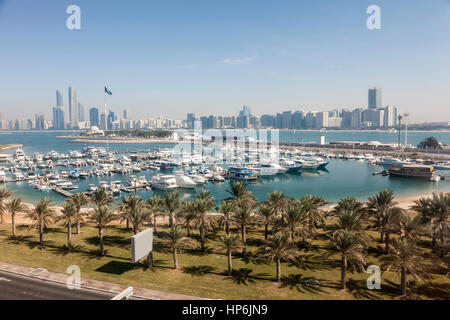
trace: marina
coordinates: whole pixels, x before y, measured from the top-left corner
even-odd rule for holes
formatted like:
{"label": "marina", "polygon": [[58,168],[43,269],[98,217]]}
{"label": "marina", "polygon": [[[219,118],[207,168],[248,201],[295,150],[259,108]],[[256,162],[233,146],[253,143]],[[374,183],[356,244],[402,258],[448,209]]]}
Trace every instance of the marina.
{"label": "marina", "polygon": [[[45,136],[47,140],[41,138],[41,146],[29,145],[7,152],[8,156],[0,166],[0,182],[4,182],[9,189],[13,190],[26,201],[34,202],[45,196],[60,204],[73,193],[83,192],[89,195],[101,185],[118,200],[126,194],[135,193],[145,198],[170,190],[179,190],[185,200],[194,197],[197,191],[203,188],[207,189],[220,201],[228,197],[230,181],[246,181],[258,200],[263,201],[268,191],[279,190],[292,197],[308,194],[322,195],[327,201],[334,202],[345,196],[351,195],[363,200],[383,188],[392,188],[399,196],[408,196],[450,189],[450,166],[448,162],[435,162],[425,157],[403,158],[385,156],[375,153],[354,151],[343,153],[336,153],[317,150],[313,151],[290,147],[282,147],[278,150],[271,150],[277,161],[269,162],[258,159],[257,152],[250,150],[233,150],[234,158],[232,164],[223,164],[223,159],[215,156],[214,147],[205,147],[202,153],[188,152],[177,153],[173,151],[173,145],[120,145],[106,149],[104,145],[86,145],[78,150],[74,149],[77,145],[55,137],[61,133],[36,133],[36,136]],[[412,165],[430,166],[434,172],[426,179],[415,179],[400,177],[389,169]],[[54,146],[55,150],[45,150],[49,146]],[[35,152],[36,148],[46,152]]]}

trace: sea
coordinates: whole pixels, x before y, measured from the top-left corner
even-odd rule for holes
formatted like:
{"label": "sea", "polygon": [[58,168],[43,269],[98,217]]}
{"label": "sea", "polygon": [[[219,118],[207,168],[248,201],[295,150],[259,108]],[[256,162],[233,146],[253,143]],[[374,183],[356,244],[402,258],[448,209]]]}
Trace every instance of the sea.
{"label": "sea", "polygon": [[[336,202],[345,197],[355,197],[362,202],[385,188],[393,189],[397,197],[406,197],[435,192],[450,191],[450,172],[441,171],[437,173],[449,178],[436,182],[385,176],[372,174],[384,169],[376,165],[372,165],[364,161],[332,159],[324,171],[315,171],[303,170],[294,174],[288,173],[266,178],[260,178],[256,181],[248,184],[248,188],[260,202],[267,199],[267,193],[276,190],[283,192],[286,196],[296,198],[308,194],[319,195],[331,203]],[[0,144],[24,144],[23,150],[30,156],[37,152],[44,154],[52,150],[66,154],[73,150],[81,150],[83,144],[70,142],[70,139],[61,139],[56,136],[74,135],[74,132],[64,132],[45,131],[41,132],[4,132],[0,134]],[[398,133],[378,131],[279,131],[280,142],[293,143],[316,141],[321,135],[325,135],[326,141],[379,141],[385,143],[395,143],[398,139]],[[63,204],[64,197],[51,191],[43,192],[30,187],[27,182],[15,183],[6,183],[7,188],[15,191],[15,196],[20,197],[27,202],[36,202],[44,197],[48,197],[58,204]],[[183,199],[192,199],[201,188],[208,189],[218,202],[229,197],[230,181],[220,182],[210,182],[193,190],[178,189]],[[444,144],[450,144],[450,132],[410,131],[408,135],[408,143],[416,145],[425,138],[432,136]],[[139,150],[151,150],[163,148],[173,148],[174,144],[109,144],[109,151],[128,152]],[[125,185],[130,176],[116,174],[110,177],[93,177],[86,179],[72,181],[80,187],[76,192],[86,191],[90,184],[98,184],[102,181],[109,182],[121,180]],[[164,192],[141,190],[136,193],[147,199],[155,193],[163,196]],[[145,176],[149,182],[156,171],[148,170],[133,174],[137,176]],[[1,153],[13,153],[15,150],[6,150]],[[93,146],[106,147],[105,143]]]}

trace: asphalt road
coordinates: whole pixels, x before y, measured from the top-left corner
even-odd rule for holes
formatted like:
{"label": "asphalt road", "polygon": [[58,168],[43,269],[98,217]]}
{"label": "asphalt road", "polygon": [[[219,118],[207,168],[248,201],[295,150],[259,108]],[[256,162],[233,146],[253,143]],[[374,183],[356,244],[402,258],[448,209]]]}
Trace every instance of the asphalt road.
{"label": "asphalt road", "polygon": [[65,285],[26,277],[0,271],[0,300],[109,300],[113,298],[114,294],[111,294],[84,289],[74,290],[69,290]]}

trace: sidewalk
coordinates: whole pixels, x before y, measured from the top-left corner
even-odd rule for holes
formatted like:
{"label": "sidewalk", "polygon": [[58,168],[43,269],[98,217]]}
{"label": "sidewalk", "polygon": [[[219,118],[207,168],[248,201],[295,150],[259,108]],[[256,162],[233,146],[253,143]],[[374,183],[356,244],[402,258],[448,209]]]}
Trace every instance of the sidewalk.
{"label": "sidewalk", "polygon": [[[44,269],[38,269],[19,266],[2,262],[0,262],[0,270],[36,279],[57,283],[66,284],[66,281],[69,275],[50,272]],[[134,288],[134,292],[133,297],[154,300],[208,300],[203,298],[159,291],[141,288]],[[118,294],[128,288],[128,286],[109,283],[95,280],[85,279],[81,278],[81,288],[91,289],[99,291]]]}

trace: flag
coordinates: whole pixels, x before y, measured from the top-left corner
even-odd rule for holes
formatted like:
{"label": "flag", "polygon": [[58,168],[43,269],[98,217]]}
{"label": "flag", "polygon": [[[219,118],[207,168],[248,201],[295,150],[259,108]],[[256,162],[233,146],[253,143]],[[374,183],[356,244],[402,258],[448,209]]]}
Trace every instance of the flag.
{"label": "flag", "polygon": [[112,95],[112,93],[105,85],[105,93],[109,94],[107,95]]}

